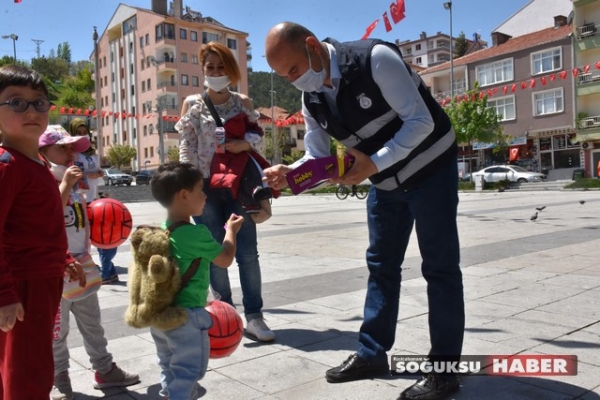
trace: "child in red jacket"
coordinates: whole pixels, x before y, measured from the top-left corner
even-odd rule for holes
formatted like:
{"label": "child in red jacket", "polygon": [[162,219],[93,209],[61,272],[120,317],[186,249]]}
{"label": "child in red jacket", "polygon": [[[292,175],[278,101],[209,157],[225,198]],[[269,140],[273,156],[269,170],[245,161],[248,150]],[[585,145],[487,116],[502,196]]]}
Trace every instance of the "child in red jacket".
{"label": "child in red jacket", "polygon": [[47,89],[40,75],[25,67],[11,65],[0,68],[0,130],[3,136],[0,152],[0,280],[0,399],[20,400],[33,399],[47,399],[52,387],[54,375],[52,344],[54,322],[61,297],[65,270],[74,278],[84,280],[80,268],[76,268],[75,261],[67,252],[67,240],[64,224],[63,208],[56,182],[48,167],[38,154],[38,139],[47,127],[50,105]]}

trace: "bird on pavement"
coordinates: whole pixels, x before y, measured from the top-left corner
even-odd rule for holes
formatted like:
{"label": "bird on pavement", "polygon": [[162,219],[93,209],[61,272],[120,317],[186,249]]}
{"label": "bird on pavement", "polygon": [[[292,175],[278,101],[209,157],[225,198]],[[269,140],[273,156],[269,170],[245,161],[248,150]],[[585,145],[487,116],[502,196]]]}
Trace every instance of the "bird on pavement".
{"label": "bird on pavement", "polygon": [[536,209],[537,211],[542,212],[546,207],[547,206],[542,206],[540,207],[536,207]]}
{"label": "bird on pavement", "polygon": [[530,217],[531,222],[532,221],[536,221],[538,217],[538,212],[535,213],[535,214]]}
{"label": "bird on pavement", "polygon": [[578,202],[582,205],[585,204],[585,200],[581,200]]}

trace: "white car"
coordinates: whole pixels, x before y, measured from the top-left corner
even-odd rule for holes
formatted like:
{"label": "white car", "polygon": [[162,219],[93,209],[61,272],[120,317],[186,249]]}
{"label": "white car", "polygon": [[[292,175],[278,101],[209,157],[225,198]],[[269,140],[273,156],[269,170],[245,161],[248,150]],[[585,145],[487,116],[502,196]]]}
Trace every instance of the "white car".
{"label": "white car", "polygon": [[479,177],[483,176],[484,182],[498,182],[507,179],[513,182],[523,183],[528,182],[541,182],[547,179],[546,175],[536,172],[529,171],[519,166],[509,165],[502,165],[500,166],[491,166],[478,171],[472,174],[472,179],[475,180]]}

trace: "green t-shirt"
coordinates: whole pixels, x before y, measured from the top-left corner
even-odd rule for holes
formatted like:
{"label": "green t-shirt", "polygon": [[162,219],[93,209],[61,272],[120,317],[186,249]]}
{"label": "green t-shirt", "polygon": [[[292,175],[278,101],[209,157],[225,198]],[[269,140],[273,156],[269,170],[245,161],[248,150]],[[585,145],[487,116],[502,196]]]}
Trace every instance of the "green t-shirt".
{"label": "green t-shirt", "polygon": [[[180,292],[176,297],[174,301],[174,305],[190,308],[205,307],[210,281],[210,263],[222,252],[222,246],[215,241],[207,227],[203,225],[197,225],[191,224],[178,227],[175,231],[170,233],[170,247],[171,253],[177,260],[181,276],[183,276],[194,259],[201,258],[201,262],[198,270],[186,286]],[[162,224],[162,228],[166,229],[170,222],[168,221]]]}

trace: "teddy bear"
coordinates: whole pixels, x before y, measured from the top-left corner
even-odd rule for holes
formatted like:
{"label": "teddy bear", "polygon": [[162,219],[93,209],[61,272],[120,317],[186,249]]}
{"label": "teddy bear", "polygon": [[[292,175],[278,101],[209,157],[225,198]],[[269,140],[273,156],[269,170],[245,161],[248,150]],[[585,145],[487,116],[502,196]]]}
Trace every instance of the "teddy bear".
{"label": "teddy bear", "polygon": [[172,306],[173,299],[180,289],[181,279],[176,260],[170,257],[168,233],[159,227],[140,226],[131,234],[131,242],[133,257],[133,262],[129,269],[129,278],[128,287],[130,298],[130,302],[125,314],[125,320],[131,327],[140,328],[151,326],[163,330],[173,329],[187,322],[187,311],[182,307]]}

